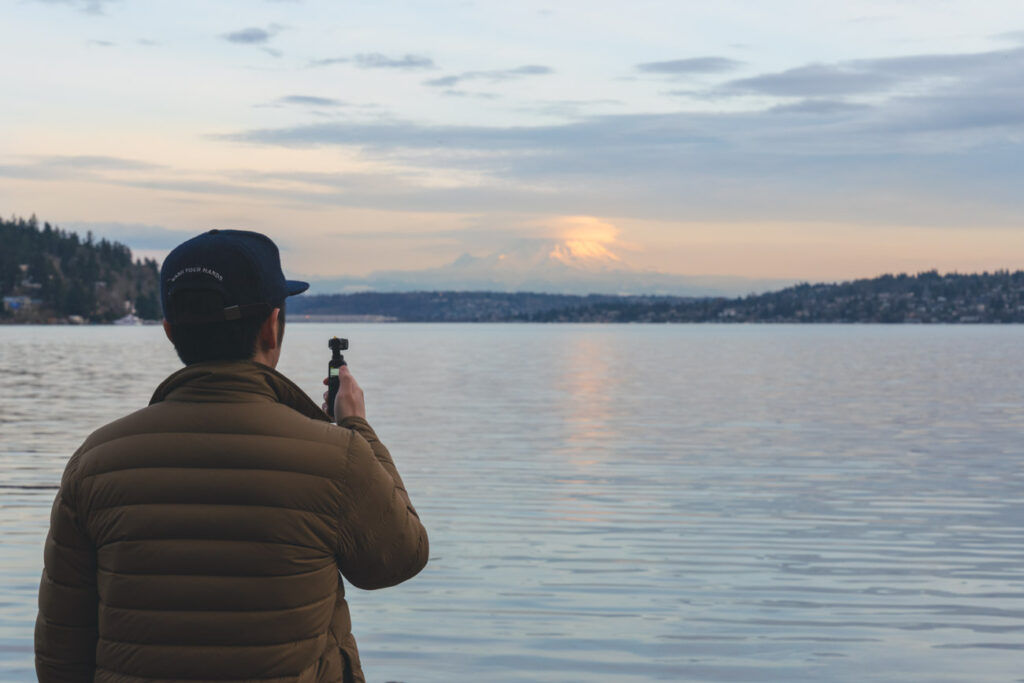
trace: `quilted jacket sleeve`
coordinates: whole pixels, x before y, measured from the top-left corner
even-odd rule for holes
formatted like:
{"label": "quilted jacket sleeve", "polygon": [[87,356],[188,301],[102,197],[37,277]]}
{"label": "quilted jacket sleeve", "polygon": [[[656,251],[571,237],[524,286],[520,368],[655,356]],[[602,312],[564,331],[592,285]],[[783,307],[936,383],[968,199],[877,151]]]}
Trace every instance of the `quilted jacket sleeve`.
{"label": "quilted jacket sleeve", "polygon": [[39,594],[39,609],[35,631],[36,672],[41,683],[92,681],[94,676],[97,635],[98,596],[96,582],[96,554],[94,546],[83,531],[75,506],[75,491],[74,468],[77,458],[71,458],[52,508],[50,527],[44,550],[44,565]]}
{"label": "quilted jacket sleeve", "polygon": [[354,494],[354,505],[339,522],[339,565],[343,574],[354,586],[365,589],[375,589],[396,585],[414,576],[426,565],[429,551],[427,535],[411,502],[389,452],[366,421],[355,416],[340,420],[340,425],[354,431],[349,448],[349,482]]}

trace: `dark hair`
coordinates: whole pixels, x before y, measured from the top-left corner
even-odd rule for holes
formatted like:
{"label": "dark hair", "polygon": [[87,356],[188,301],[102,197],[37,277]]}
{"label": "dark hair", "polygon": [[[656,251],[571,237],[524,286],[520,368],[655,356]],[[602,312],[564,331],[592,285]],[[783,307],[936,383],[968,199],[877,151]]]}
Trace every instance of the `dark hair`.
{"label": "dark hair", "polygon": [[[267,307],[266,314],[243,317],[237,320],[197,324],[171,323],[170,334],[177,354],[185,365],[208,361],[225,360],[249,360],[254,356],[260,328],[275,307],[279,307],[278,344],[283,338],[285,319],[285,305],[283,301],[279,306]],[[186,315],[199,316],[221,311],[224,307],[223,295],[215,292],[192,290],[185,290],[175,294],[168,303],[172,318]]]}

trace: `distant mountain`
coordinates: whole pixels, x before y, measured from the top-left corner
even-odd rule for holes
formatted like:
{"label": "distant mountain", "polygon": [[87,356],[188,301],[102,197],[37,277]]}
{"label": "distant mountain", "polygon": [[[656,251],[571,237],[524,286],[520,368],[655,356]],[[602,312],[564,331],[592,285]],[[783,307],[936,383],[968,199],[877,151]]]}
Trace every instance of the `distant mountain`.
{"label": "distant mountain", "polygon": [[320,294],[365,291],[393,292],[404,291],[476,291],[509,292],[523,291],[564,294],[662,295],[689,296],[738,296],[780,288],[795,283],[791,280],[755,279],[725,276],[684,276],[634,269],[604,243],[579,239],[557,240],[525,240],[483,257],[464,254],[451,263],[441,267],[418,270],[378,271],[364,277],[334,278],[311,278],[311,292]]}

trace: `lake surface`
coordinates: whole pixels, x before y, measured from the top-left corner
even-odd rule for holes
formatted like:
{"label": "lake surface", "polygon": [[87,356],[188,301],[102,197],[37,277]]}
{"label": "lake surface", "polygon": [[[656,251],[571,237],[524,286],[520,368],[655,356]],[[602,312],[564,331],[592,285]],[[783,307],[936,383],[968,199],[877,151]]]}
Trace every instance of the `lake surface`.
{"label": "lake surface", "polygon": [[[368,417],[393,454],[431,537],[432,560],[422,574],[402,586],[378,592],[349,591],[354,627],[369,681],[1024,681],[1024,327],[922,326],[718,326],[290,324],[279,369],[319,398],[332,334],[349,337],[351,370],[366,390]],[[159,328],[0,327],[0,681],[32,680],[32,627],[49,510],[65,461],[92,429],[146,404],[152,389],[180,365]]]}

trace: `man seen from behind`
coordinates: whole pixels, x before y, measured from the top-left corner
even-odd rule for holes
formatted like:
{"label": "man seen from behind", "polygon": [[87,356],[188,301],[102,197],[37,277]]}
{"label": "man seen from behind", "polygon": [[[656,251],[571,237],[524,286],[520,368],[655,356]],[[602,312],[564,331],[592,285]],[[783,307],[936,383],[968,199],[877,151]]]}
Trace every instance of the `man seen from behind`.
{"label": "man seen from behind", "polygon": [[364,681],[341,579],[366,590],[392,586],[415,576],[428,562],[428,539],[390,455],[366,420],[362,389],[344,366],[334,407],[335,423],[291,381],[276,371],[285,327],[285,297],[304,292],[308,284],[284,279],[276,245],[263,234],[216,229],[179,245],[166,259],[160,272],[165,331],[185,366],[157,387],[149,406],[96,430],[68,461],[53,508],[45,550],[35,641],[38,680],[132,683],[175,680],[295,682]]}

